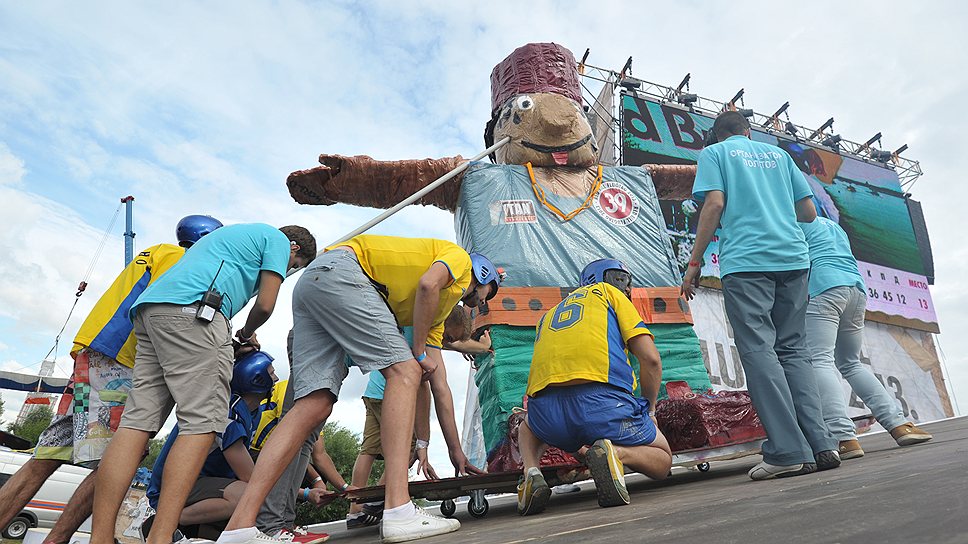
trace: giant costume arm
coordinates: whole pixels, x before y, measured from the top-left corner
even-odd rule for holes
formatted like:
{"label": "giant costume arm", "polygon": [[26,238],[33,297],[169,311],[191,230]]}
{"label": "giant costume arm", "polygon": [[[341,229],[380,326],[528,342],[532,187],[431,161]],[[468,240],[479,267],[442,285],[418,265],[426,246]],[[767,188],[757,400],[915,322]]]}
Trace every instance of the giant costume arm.
{"label": "giant costume arm", "polygon": [[[394,161],[378,161],[366,156],[324,155],[319,156],[320,167],[297,171],[289,175],[287,183],[291,196],[299,204],[329,205],[340,203],[377,208],[389,208],[413,194],[462,163],[464,159],[459,156],[450,158]],[[690,198],[696,167],[691,165],[646,165],[651,175],[660,200],[684,200]],[[456,208],[463,173],[419,200],[418,204],[431,205],[453,212]]]}
{"label": "giant costume arm", "polygon": [[[403,200],[461,164],[465,160],[459,156],[450,158],[394,161],[378,161],[366,156],[320,155],[319,162],[323,165],[315,168],[293,172],[286,181],[292,198],[300,204],[329,205],[341,203],[377,208],[388,208]],[[453,212],[456,208],[462,176],[458,176],[420,199],[417,204],[430,205]]]}

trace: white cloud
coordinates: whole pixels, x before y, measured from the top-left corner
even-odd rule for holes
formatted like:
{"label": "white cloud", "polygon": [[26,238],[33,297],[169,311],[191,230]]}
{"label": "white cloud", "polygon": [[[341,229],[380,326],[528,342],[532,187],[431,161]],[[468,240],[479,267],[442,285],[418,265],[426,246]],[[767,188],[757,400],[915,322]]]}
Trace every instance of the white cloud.
{"label": "white cloud", "polygon": [[0,186],[5,185],[15,185],[20,183],[26,172],[23,160],[13,154],[9,148],[0,141]]}

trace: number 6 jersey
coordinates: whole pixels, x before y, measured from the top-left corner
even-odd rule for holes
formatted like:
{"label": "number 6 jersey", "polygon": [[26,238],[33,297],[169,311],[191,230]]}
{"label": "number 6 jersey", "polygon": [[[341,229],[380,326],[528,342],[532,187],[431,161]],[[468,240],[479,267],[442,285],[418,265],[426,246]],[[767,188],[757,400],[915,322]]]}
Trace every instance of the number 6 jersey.
{"label": "number 6 jersey", "polygon": [[542,317],[538,324],[527,390],[528,396],[534,396],[548,386],[578,380],[607,383],[632,393],[637,384],[626,350],[627,340],[642,334],[652,335],[630,300],[618,289],[607,283],[598,283],[577,289]]}

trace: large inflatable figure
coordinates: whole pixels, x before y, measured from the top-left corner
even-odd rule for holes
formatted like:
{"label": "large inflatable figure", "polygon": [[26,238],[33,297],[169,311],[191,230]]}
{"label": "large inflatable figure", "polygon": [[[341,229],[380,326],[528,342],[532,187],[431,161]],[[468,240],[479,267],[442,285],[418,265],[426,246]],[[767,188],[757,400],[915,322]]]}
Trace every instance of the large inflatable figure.
{"label": "large inflatable figure", "polygon": [[[541,315],[577,285],[578,272],[589,262],[604,257],[621,259],[633,273],[633,300],[653,332],[663,361],[663,381],[682,380],[699,393],[711,388],[687,304],[677,296],[681,277],[658,204],[656,188],[690,186],[695,167],[681,166],[616,167],[599,165],[595,138],[582,105],[577,62],[570,51],[557,44],[543,43],[521,46],[494,68],[491,75],[491,117],[484,134],[487,145],[510,136],[510,141],[491,156],[493,163],[473,162],[460,177],[430,192],[419,203],[454,211],[458,243],[468,250],[487,254],[508,273],[499,295],[475,321],[475,327],[490,326],[493,353],[477,359],[477,376],[484,437],[490,461],[508,440],[508,419],[516,407],[522,406],[533,347],[534,327]],[[322,205],[342,203],[381,208],[393,206],[463,162],[462,157],[378,162],[366,156],[320,155],[321,166],[292,173],[287,182],[291,194],[298,203]]]}

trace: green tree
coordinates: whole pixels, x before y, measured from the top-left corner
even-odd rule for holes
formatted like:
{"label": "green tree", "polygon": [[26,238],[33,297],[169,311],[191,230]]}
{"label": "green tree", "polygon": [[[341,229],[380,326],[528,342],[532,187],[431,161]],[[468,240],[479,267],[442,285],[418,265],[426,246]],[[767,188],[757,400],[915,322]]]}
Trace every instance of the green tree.
{"label": "green tree", "polygon": [[[360,436],[335,422],[331,422],[324,425],[323,436],[327,451],[340,474],[348,481],[352,473],[352,469],[360,450]],[[344,519],[349,509],[349,501],[341,498],[321,508],[306,502],[298,502],[296,525],[307,525]],[[370,485],[374,485],[383,474],[383,462],[376,462],[371,473]]]}
{"label": "green tree", "polygon": [[164,444],[167,440],[167,437],[160,439],[151,439],[148,443],[148,452],[141,462],[139,466],[151,470],[153,467],[156,460],[159,455]]}
{"label": "green tree", "polygon": [[13,434],[29,441],[35,445],[41,433],[49,426],[53,416],[53,410],[48,406],[41,406],[32,410],[26,417],[22,423],[18,424],[16,422],[9,424],[7,430]]}
{"label": "green tree", "polygon": [[2,395],[0,395],[0,417],[1,419],[4,411],[4,409],[3,411],[4,403],[2,397]]}

